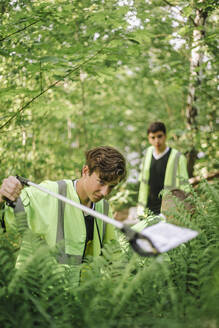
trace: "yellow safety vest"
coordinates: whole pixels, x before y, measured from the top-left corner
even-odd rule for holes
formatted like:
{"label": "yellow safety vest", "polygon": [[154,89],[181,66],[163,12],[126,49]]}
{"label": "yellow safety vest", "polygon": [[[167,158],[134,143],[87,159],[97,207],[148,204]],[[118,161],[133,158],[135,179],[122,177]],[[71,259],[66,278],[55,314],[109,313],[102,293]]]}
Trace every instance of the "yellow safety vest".
{"label": "yellow safety vest", "polygon": [[[62,264],[70,264],[75,266],[75,283],[78,284],[80,277],[80,266],[85,249],[86,233],[86,228],[83,213],[80,209],[69,205],[33,187],[28,187],[23,189],[14,209],[6,206],[5,215],[6,227],[16,222],[16,220],[27,222],[28,228],[44,237],[48,245],[52,247],[64,240],[64,247],[57,261]],[[96,256],[100,255],[101,251],[100,238],[103,243],[115,238],[113,226],[107,224],[96,217],[97,227],[94,222],[94,230],[91,255]],[[72,180],[62,180],[57,182],[47,181],[40,183],[43,187],[60,194],[78,203],[81,203],[73,186]],[[104,200],[95,204],[95,210],[108,216],[108,203]],[[22,245],[18,258],[22,257]]]}
{"label": "yellow safety vest", "polygon": [[[164,189],[168,189],[179,188],[184,190],[188,190],[188,181],[187,162],[185,156],[175,149],[172,148],[167,164],[164,181]],[[140,183],[138,199],[138,206],[137,210],[138,216],[143,216],[147,205],[149,186],[150,166],[154,147],[152,146],[147,148],[145,156],[143,161],[143,165],[142,170],[140,176]]]}

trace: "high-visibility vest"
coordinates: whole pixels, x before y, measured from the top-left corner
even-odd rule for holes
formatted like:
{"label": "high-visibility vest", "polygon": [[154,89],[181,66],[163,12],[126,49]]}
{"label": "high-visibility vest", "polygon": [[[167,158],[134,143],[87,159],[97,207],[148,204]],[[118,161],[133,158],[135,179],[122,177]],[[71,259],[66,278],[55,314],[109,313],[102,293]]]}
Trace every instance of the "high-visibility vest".
{"label": "high-visibility vest", "polygon": [[[75,282],[78,283],[80,276],[80,266],[85,249],[86,233],[86,228],[83,213],[80,209],[69,205],[33,187],[29,187],[23,189],[14,209],[7,207],[5,212],[6,226],[12,224],[18,221],[26,222],[26,226],[34,232],[43,236],[49,246],[53,247],[58,243],[64,240],[64,247],[57,261],[62,264],[70,264],[76,266],[75,275]],[[97,257],[101,252],[100,238],[102,244],[114,238],[114,227],[96,218],[97,226],[94,224],[92,255]],[[62,180],[57,182],[47,181],[41,183],[42,186],[56,193],[59,193],[76,202],[81,203],[73,186],[72,180]],[[104,200],[95,204],[95,210],[108,216],[108,203]],[[22,257],[22,246],[21,244],[20,256]]]}
{"label": "high-visibility vest", "polygon": [[[164,184],[164,189],[168,189],[170,190],[175,188],[179,188],[184,190],[188,190],[188,181],[187,162],[185,156],[178,151],[176,149],[172,148],[169,156],[165,173]],[[140,183],[138,199],[138,206],[137,210],[138,216],[143,216],[145,210],[147,206],[149,187],[150,169],[151,161],[154,147],[152,146],[146,149],[146,153],[143,161],[143,165],[140,176]]]}

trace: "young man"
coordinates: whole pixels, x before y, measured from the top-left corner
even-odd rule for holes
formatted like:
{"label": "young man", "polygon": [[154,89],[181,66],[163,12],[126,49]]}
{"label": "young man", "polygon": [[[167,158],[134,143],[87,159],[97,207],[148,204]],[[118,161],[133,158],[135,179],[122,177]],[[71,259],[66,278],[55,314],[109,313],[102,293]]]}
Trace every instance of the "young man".
{"label": "young man", "polygon": [[148,140],[152,147],[147,148],[143,163],[142,170],[140,176],[140,184],[138,200],[138,210],[137,208],[138,216],[140,217],[145,215],[145,210],[148,209],[155,214],[159,214],[160,213],[162,198],[160,195],[160,191],[164,189],[171,189],[175,188],[186,189],[188,188],[188,181],[187,164],[186,159],[180,152],[173,148],[168,147],[166,144],[166,128],[163,122],[154,122],[149,127],[147,132]]}
{"label": "young man", "polygon": [[[97,256],[101,254],[101,249],[104,243],[114,238],[114,233],[113,226],[106,224],[100,220],[84,213],[82,211],[44,193],[33,187],[27,187],[22,190],[22,186],[16,178],[11,176],[3,181],[0,191],[0,202],[4,203],[4,196],[13,201],[17,200],[15,209],[5,206],[5,217],[6,227],[15,221],[25,217],[28,227],[33,231],[43,236],[49,246],[54,246],[58,243],[64,241],[64,247],[58,259],[61,264],[72,264],[77,266],[82,263],[87,254]],[[104,199],[121,180],[125,178],[126,174],[126,164],[125,159],[122,154],[112,147],[104,146],[89,150],[86,154],[86,162],[82,169],[82,176],[77,180],[62,180],[57,182],[49,181],[42,182],[42,186],[54,192],[58,193],[99,212],[108,215],[108,204]],[[80,268],[75,273],[75,282],[78,283],[80,275]]]}

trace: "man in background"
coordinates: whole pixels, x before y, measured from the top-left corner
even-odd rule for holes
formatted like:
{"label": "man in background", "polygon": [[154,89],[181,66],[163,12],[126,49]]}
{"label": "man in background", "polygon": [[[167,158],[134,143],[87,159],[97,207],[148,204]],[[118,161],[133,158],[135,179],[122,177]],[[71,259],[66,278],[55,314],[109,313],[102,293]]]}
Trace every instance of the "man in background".
{"label": "man in background", "polygon": [[185,156],[181,154],[178,150],[168,147],[166,143],[166,128],[163,122],[154,122],[149,127],[147,131],[148,140],[151,145],[146,151],[140,176],[140,182],[137,213],[139,217],[145,216],[145,211],[151,210],[150,211],[157,215],[160,213],[161,207],[162,197],[159,193],[164,189],[171,189],[178,188],[184,190],[188,190],[188,179],[187,164]]}

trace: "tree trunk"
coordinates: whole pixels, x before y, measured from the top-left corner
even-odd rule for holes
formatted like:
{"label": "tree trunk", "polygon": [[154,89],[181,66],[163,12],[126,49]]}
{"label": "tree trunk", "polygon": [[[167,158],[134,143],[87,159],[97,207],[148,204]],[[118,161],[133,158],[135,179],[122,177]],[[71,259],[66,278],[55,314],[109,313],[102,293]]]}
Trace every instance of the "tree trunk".
{"label": "tree trunk", "polygon": [[[194,141],[195,136],[198,130],[196,118],[198,114],[198,110],[196,106],[196,102],[197,98],[196,96],[197,88],[201,83],[202,73],[200,68],[203,60],[204,52],[202,48],[202,41],[204,38],[205,33],[204,28],[207,16],[207,12],[201,8],[196,8],[196,15],[194,21],[193,39],[191,47],[190,70],[190,80],[187,99],[186,112],[187,126],[189,133],[189,137],[191,141],[191,146],[189,152],[187,153],[188,167],[189,177],[192,177],[193,175],[195,161],[197,157],[197,151],[194,146],[195,142]],[[200,0],[199,3],[204,3],[204,0]]]}

